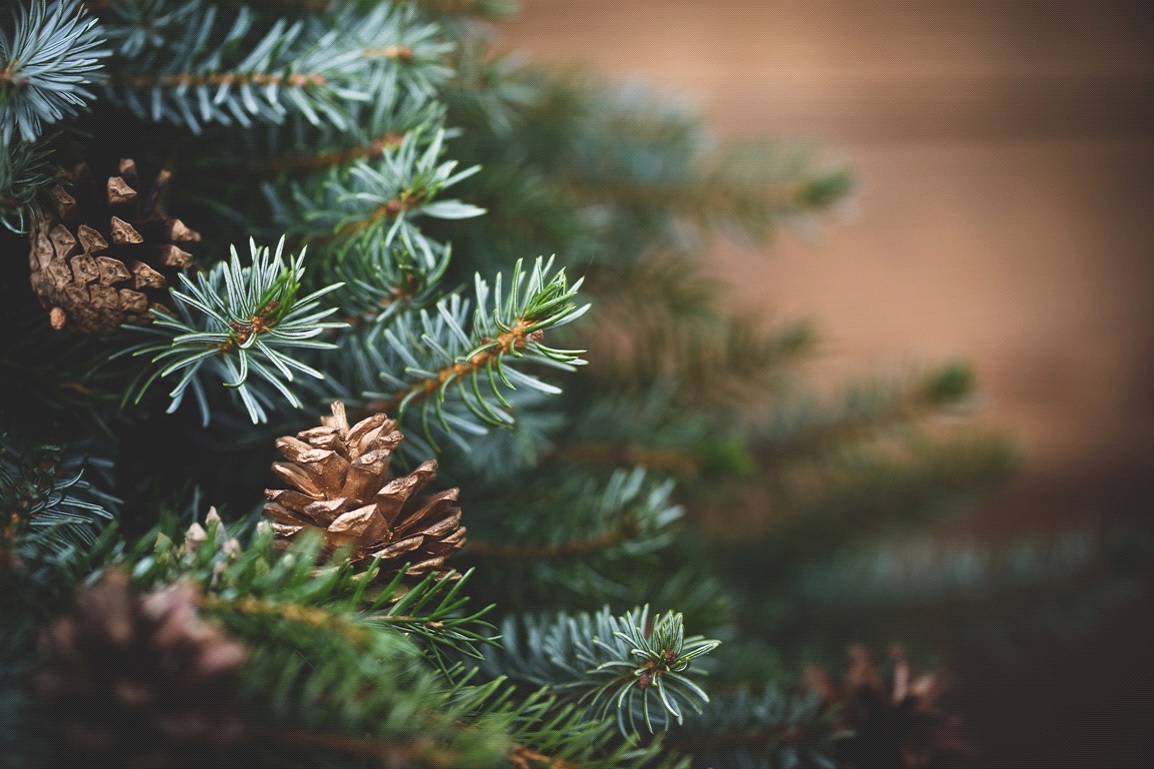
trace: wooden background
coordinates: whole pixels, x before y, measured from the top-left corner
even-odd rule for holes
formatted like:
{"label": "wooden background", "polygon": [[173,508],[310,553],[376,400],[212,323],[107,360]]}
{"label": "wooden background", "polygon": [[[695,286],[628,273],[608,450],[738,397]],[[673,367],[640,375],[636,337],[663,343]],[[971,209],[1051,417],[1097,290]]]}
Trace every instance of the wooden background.
{"label": "wooden background", "polygon": [[[1154,4],[765,0],[524,0],[520,17],[498,25],[505,44],[539,60],[580,64],[618,79],[643,80],[695,100],[720,136],[771,135],[809,139],[858,170],[861,190],[818,236],[785,235],[761,255],[718,241],[713,259],[733,286],[734,303],[815,319],[826,343],[812,373],[821,382],[959,356],[975,363],[983,389],[981,418],[1015,435],[1027,456],[1024,474],[984,512],[976,525],[987,535],[1129,515],[1149,516],[1154,486],[1154,206]],[[989,766],[1123,766],[1139,755],[1154,767],[1154,670],[1149,661],[1150,635],[1128,633],[1123,624],[1079,646],[1063,647],[988,682],[980,660],[966,671],[972,708],[985,708],[986,761]]]}

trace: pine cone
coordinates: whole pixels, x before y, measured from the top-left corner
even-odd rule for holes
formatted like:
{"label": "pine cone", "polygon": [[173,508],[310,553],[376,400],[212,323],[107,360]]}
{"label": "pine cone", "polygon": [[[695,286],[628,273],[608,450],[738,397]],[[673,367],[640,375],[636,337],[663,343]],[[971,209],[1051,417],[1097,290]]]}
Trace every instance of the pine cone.
{"label": "pine cone", "polygon": [[935,703],[949,683],[942,673],[925,673],[914,678],[902,648],[895,645],[891,651],[893,662],[893,690],[887,692],[865,646],[855,645],[849,649],[850,667],[840,686],[823,668],[808,668],[804,675],[805,685],[820,694],[828,706],[837,707],[840,726],[850,733],[837,743],[838,765],[851,769],[923,769],[945,755],[969,752],[971,746],[962,733],[959,719],[940,710]]}
{"label": "pine cone", "polygon": [[60,185],[52,189],[57,208],[40,219],[31,231],[31,283],[42,305],[50,311],[51,324],[58,330],[64,328],[95,336],[111,334],[122,323],[150,324],[149,306],[163,306],[167,300],[165,274],[191,266],[193,256],[173,243],[200,240],[200,235],[186,227],[179,219],[168,218],[159,205],[159,197],[171,174],[162,170],[146,196],[134,189],[139,179],[134,161],[121,159],[118,174],[103,181],[84,162],[64,176],[71,186]]}
{"label": "pine cone", "polygon": [[111,570],[98,583],[80,590],[73,615],[59,619],[40,633],[41,667],[34,680],[38,697],[50,714],[43,721],[53,731],[51,743],[63,753],[61,766],[186,767],[213,765],[209,759],[225,745],[241,737],[241,722],[231,713],[231,682],[246,656],[245,647],[197,617],[198,591],[187,583],[149,594],[137,594],[125,573]]}
{"label": "pine cone", "polygon": [[418,497],[419,492],[436,477],[437,461],[427,460],[410,473],[388,480],[392,453],[403,438],[394,421],[379,413],[349,427],[343,403],[332,403],[332,417],[322,417],[322,426],[278,439],[276,445],[289,461],[273,463],[274,472],[296,490],[266,490],[265,515],[272,519],[274,531],[287,540],[308,529],[322,531],[328,554],[342,547],[349,548],[353,562],[380,557],[381,575],[396,573],[408,561],[407,574],[417,576],[441,567],[446,558],[464,546],[466,530],[460,526],[461,510],[455,504],[460,490],[456,488]]}

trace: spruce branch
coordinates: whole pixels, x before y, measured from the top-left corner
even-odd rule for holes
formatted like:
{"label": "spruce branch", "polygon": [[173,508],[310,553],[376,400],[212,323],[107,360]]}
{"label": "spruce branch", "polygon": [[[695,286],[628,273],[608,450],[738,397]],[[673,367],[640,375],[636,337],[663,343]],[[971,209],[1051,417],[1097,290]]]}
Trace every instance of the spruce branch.
{"label": "spruce branch", "polygon": [[782,147],[769,142],[733,142],[711,151],[699,146],[686,165],[669,158],[648,173],[604,157],[594,164],[578,164],[565,182],[579,199],[608,200],[637,216],[642,221],[675,218],[690,222],[705,232],[728,228],[764,241],[778,221],[824,210],[850,193],[854,183],[847,170],[816,168],[810,152],[803,147]]}
{"label": "spruce branch", "polygon": [[864,380],[850,383],[836,401],[822,400],[808,394],[792,394],[779,398],[770,415],[757,423],[752,432],[751,439],[763,465],[779,468],[789,463],[816,458],[833,446],[846,447],[882,440],[926,419],[960,412],[974,391],[974,374],[967,365],[955,361],[911,374],[902,381]]}
{"label": "spruce branch", "polygon": [[[311,191],[298,184],[294,188],[293,200],[276,206],[286,220],[308,241],[319,240],[323,243],[335,243],[340,250],[375,248],[388,249],[399,237],[404,243],[423,239],[411,219],[421,215],[444,219],[470,218],[484,213],[483,209],[454,200],[434,200],[441,192],[476,172],[479,166],[454,173],[458,162],[439,160],[444,147],[445,131],[439,128],[429,136],[425,131],[407,134],[396,148],[388,148],[374,161],[358,161],[347,168],[335,169]],[[277,197],[275,190],[266,186],[266,193],[274,202]]]}
{"label": "spruce branch", "polygon": [[744,688],[732,693],[714,694],[708,709],[688,717],[684,727],[667,736],[665,744],[672,749],[686,752],[693,756],[695,764],[713,766],[746,766],[758,769],[774,769],[791,766],[805,766],[835,769],[831,756],[836,728],[820,697],[815,694],[789,695],[771,683],[756,695]]}
{"label": "spruce branch", "polygon": [[563,270],[553,271],[553,259],[538,258],[529,270],[519,260],[508,279],[498,273],[492,288],[479,275],[475,276],[473,303],[455,293],[438,301],[432,308],[398,314],[390,324],[371,327],[352,336],[341,351],[362,374],[373,374],[372,380],[363,381],[364,411],[395,413],[401,419],[413,411],[419,416],[424,437],[435,450],[436,444],[430,415],[448,436],[461,429],[477,434],[492,426],[508,426],[514,422],[511,394],[520,388],[556,395],[560,388],[522,371],[523,364],[531,363],[569,371],[582,363],[579,350],[553,348],[542,343],[545,331],[571,322],[587,312],[588,306],[578,307],[575,300],[581,279],[570,286]]}
{"label": "spruce branch", "polygon": [[564,526],[541,526],[533,508],[525,508],[519,498],[499,498],[475,511],[474,535],[466,547],[466,554],[478,557],[522,561],[529,570],[542,572],[539,578],[557,569],[557,564],[547,562],[593,554],[609,557],[613,555],[637,556],[655,551],[668,544],[671,525],[682,517],[683,509],[672,501],[673,481],[652,480],[644,468],[615,471],[600,489],[595,478],[572,475],[546,479],[530,498],[550,511],[551,518],[564,522]]}
{"label": "spruce branch", "polygon": [[337,309],[321,307],[320,298],[341,286],[332,284],[305,296],[298,296],[304,274],[303,252],[286,263],[282,256],[284,241],[282,237],[274,253],[250,240],[251,266],[243,266],[234,246],[231,259],[197,275],[195,282],[180,275],[185,292],[173,291],[177,315],[158,312],[153,326],[136,330],[164,341],[139,344],[125,351],[137,356],[151,356],[152,371],[137,384],[131,395],[137,403],[156,379],[180,374],[170,394],[169,412],[176,411],[189,388],[193,392],[206,425],[210,417],[205,382],[213,379],[236,392],[253,423],[267,421],[266,407],[272,403],[263,383],[299,409],[303,404],[287,384],[293,382],[295,372],[321,379],[325,374],[292,356],[299,349],[329,349],[335,345],[315,339],[328,329],[342,328],[344,323],[323,321]]}
{"label": "spruce branch", "polygon": [[84,476],[86,470],[99,472],[108,470],[111,463],[62,452],[60,447],[43,445],[20,451],[7,435],[0,435],[0,509],[5,517],[0,522],[0,579],[11,569],[17,568],[34,574],[46,566],[51,571],[83,560],[84,554],[95,544],[100,533],[114,517],[117,500],[94,487]]}
{"label": "spruce branch", "polygon": [[[409,134],[429,135],[431,127],[444,125],[445,106],[430,95],[407,87],[399,71],[393,70],[373,80],[373,92],[369,102],[349,102],[345,108],[349,115],[349,125],[339,131],[328,124],[314,125],[303,119],[291,116],[282,124],[268,124],[238,137],[233,132],[218,130],[221,146],[218,152],[188,161],[198,167],[220,169],[249,176],[274,177],[290,174],[299,179],[309,174],[348,166],[360,160],[372,162],[382,157],[386,151],[398,149]],[[280,185],[272,185],[266,191],[275,198],[279,197]]]}
{"label": "spruce branch", "polygon": [[0,157],[0,225],[16,234],[26,234],[37,207],[38,198],[51,186],[57,182],[57,168],[49,162],[52,152],[46,141],[35,142],[18,140],[13,142]]}
{"label": "spruce branch", "polygon": [[492,626],[483,619],[492,607],[469,611],[466,589],[473,571],[460,574],[452,570],[429,573],[416,582],[402,570],[385,583],[377,582],[379,558],[362,571],[343,560],[323,567],[320,539],[305,534],[282,555],[274,548],[272,532],[259,532],[244,546],[234,535],[246,536],[242,530],[229,533],[214,509],[210,510],[203,525],[194,523],[186,532],[176,532],[170,525],[151,532],[126,558],[146,584],[164,584],[181,579],[195,580],[204,590],[203,608],[210,613],[235,617],[237,621],[294,626],[298,633],[335,634],[357,648],[372,649],[379,630],[390,629],[402,633],[445,670],[447,652],[457,657],[480,657],[479,646],[493,643]]}
{"label": "spruce branch", "polygon": [[[197,6],[177,24],[167,17],[170,35],[146,45],[140,42],[142,19],[126,17],[122,29],[111,23],[112,34],[132,49],[134,55],[123,57],[112,79],[111,95],[141,117],[183,125],[198,134],[209,123],[250,127],[256,122],[279,123],[294,113],[314,125],[329,125],[344,131],[350,126],[348,104],[370,101],[387,75],[380,61],[402,60],[414,63],[407,87],[416,92],[428,92],[443,70],[437,61],[445,49],[432,25],[418,23],[410,10],[385,4],[363,14],[347,8],[324,24],[278,19],[268,25],[251,8],[241,5],[232,13],[211,5]],[[143,23],[149,36],[162,31]]]}
{"label": "spruce branch", "polygon": [[13,12],[14,27],[11,32],[0,26],[0,139],[5,146],[19,139],[31,142],[41,135],[43,125],[77,115],[95,97],[86,86],[102,80],[102,59],[110,54],[103,47],[103,32],[96,21],[77,0],[59,0],[52,9],[45,0],[31,0],[30,5]]}
{"label": "spruce branch", "polygon": [[483,703],[484,712],[508,723],[514,744],[508,760],[515,769],[629,769],[671,769],[685,766],[662,749],[662,735],[657,735],[645,745],[629,740],[623,740],[614,721],[589,718],[585,710],[563,696],[559,698],[552,687],[543,687],[524,698],[501,678],[484,687],[477,687],[480,691],[493,690],[487,702]]}
{"label": "spruce branch", "polygon": [[367,325],[379,330],[400,313],[428,307],[441,297],[441,282],[450,264],[451,248],[423,238],[411,239],[403,232],[398,242],[386,247],[378,243],[366,250],[335,254],[325,266],[327,280],[344,283],[344,289],[336,295],[351,326]]}
{"label": "spruce branch", "polygon": [[558,615],[552,619],[507,620],[502,626],[503,650],[486,652],[483,670],[505,672],[512,678],[550,687],[569,700],[584,704],[593,718],[604,719],[614,711],[619,730],[625,735],[637,734],[639,721],[652,733],[658,728],[668,729],[673,720],[683,723],[685,709],[696,711],[710,699],[690,674],[691,661],[715,649],[721,642],[696,636],[685,637],[682,615],[671,613],[650,618],[648,606],[614,617],[606,607],[596,614]]}

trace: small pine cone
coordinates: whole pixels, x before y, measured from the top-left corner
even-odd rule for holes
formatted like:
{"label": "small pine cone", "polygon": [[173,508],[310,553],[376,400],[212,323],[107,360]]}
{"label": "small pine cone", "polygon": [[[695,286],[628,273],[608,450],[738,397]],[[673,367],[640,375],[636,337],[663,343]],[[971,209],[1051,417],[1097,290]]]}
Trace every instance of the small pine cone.
{"label": "small pine cone", "polygon": [[144,324],[151,323],[150,307],[164,306],[167,301],[167,276],[192,265],[192,255],[175,244],[200,240],[200,235],[176,219],[167,217],[158,200],[171,175],[162,170],[147,195],[137,192],[138,173],[133,160],[121,159],[118,175],[103,180],[84,162],[63,177],[71,184],[54,187],[55,211],[47,212],[31,229],[31,283],[42,305],[50,311],[50,321],[57,330],[64,328],[94,336],[111,334],[123,323]]}
{"label": "small pine cone", "polygon": [[426,496],[418,493],[436,477],[437,461],[427,460],[410,473],[389,480],[392,453],[403,438],[394,421],[381,414],[372,415],[350,428],[343,403],[332,403],[332,417],[322,417],[322,426],[278,439],[276,444],[288,461],[274,463],[273,471],[294,489],[265,491],[269,502],[264,509],[278,535],[288,541],[307,529],[321,531],[329,554],[339,548],[349,548],[352,562],[381,558],[381,575],[394,574],[409,562],[407,574],[418,576],[441,567],[446,559],[464,545],[466,530],[460,526],[461,510],[455,505],[460,489],[454,488]]}
{"label": "small pine cone", "polygon": [[73,614],[57,620],[42,631],[40,639],[41,667],[33,680],[39,700],[47,711],[43,723],[55,748],[61,751],[61,766],[188,767],[212,765],[210,761],[223,747],[243,737],[243,727],[231,708],[233,679],[246,657],[246,647],[197,615],[199,591],[185,583],[149,594],[136,593],[125,573],[111,570],[98,583],[80,590]]}
{"label": "small pine cone", "polygon": [[856,645],[849,649],[850,666],[840,685],[823,669],[812,667],[804,672],[805,687],[818,693],[827,706],[836,708],[840,725],[849,733],[836,746],[838,765],[851,769],[924,769],[946,755],[970,752],[971,746],[962,733],[960,719],[941,710],[936,702],[949,684],[942,673],[924,673],[914,678],[901,646],[893,646],[893,688],[888,691],[872,662],[868,651],[864,646]]}

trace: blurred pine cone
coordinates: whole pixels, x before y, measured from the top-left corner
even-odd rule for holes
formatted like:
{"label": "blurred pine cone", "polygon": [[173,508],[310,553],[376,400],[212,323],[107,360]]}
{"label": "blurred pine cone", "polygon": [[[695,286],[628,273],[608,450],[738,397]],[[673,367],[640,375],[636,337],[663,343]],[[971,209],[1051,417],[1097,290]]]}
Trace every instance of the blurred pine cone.
{"label": "blurred pine cone", "polygon": [[98,582],[79,591],[72,615],[59,619],[40,633],[41,666],[35,678],[36,693],[47,712],[41,723],[51,730],[52,746],[62,752],[63,766],[169,767],[208,766],[220,748],[242,737],[242,725],[231,709],[233,676],[247,657],[244,646],[198,616],[199,592],[189,584],[179,584],[151,594],[136,593],[125,573],[111,570]]}
{"label": "blurred pine cone", "polygon": [[863,645],[854,645],[848,651],[850,666],[840,685],[824,669],[813,667],[805,669],[804,680],[806,687],[819,693],[827,706],[838,708],[839,725],[850,733],[837,742],[838,766],[847,769],[924,769],[947,755],[968,752],[972,747],[962,734],[960,719],[938,709],[936,702],[948,686],[947,678],[940,672],[924,673],[914,678],[901,646],[891,648],[893,663],[893,688],[888,691],[872,662],[868,651]]}
{"label": "blurred pine cone", "polygon": [[111,334],[122,323],[150,324],[149,307],[168,303],[166,276],[192,265],[192,256],[175,244],[200,240],[200,235],[176,219],[167,217],[158,200],[171,175],[163,170],[146,194],[139,193],[137,167],[131,159],[121,159],[118,175],[104,179],[83,163],[62,177],[67,183],[54,187],[55,210],[46,212],[35,224],[31,233],[31,283],[41,303],[49,312],[53,327],[95,336]]}
{"label": "blurred pine cone", "polygon": [[294,489],[265,491],[269,502],[264,509],[278,535],[288,541],[306,530],[322,531],[327,553],[346,547],[353,562],[380,558],[381,576],[398,572],[408,562],[407,574],[417,576],[442,567],[444,560],[464,546],[466,530],[460,526],[461,510],[455,505],[460,491],[457,487],[426,496],[419,493],[436,477],[437,461],[428,460],[408,474],[388,479],[392,453],[403,438],[395,421],[377,413],[350,427],[343,403],[332,403],[332,417],[322,417],[322,426],[277,439],[277,445],[288,461],[274,463],[273,471]]}

